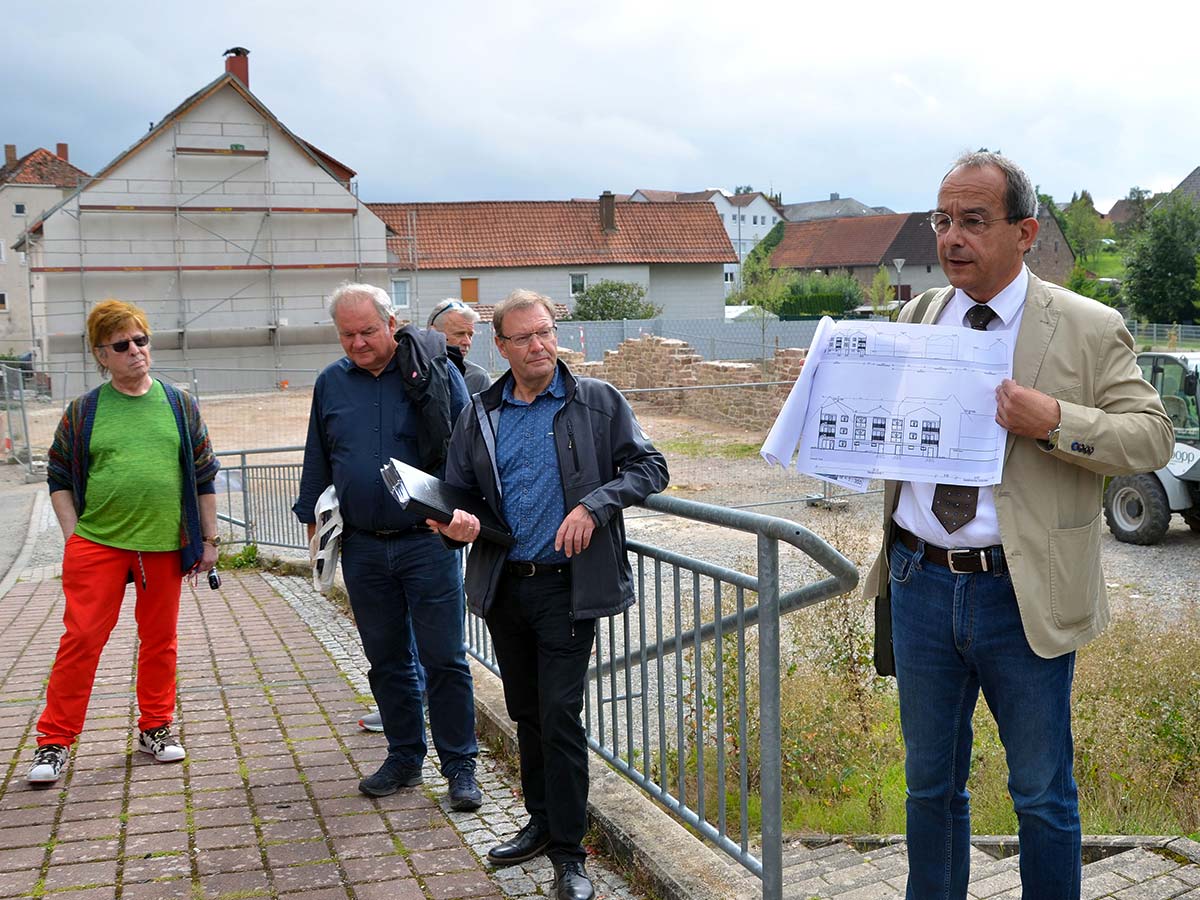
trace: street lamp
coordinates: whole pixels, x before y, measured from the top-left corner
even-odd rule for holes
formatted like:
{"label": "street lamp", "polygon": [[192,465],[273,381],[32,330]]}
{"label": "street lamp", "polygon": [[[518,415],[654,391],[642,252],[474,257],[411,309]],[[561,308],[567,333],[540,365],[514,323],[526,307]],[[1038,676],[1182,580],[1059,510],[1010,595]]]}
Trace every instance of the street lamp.
{"label": "street lamp", "polygon": [[906,261],[906,258],[894,258],[892,262],[896,269],[897,273],[896,300],[898,309],[902,303],[901,296],[901,271]]}

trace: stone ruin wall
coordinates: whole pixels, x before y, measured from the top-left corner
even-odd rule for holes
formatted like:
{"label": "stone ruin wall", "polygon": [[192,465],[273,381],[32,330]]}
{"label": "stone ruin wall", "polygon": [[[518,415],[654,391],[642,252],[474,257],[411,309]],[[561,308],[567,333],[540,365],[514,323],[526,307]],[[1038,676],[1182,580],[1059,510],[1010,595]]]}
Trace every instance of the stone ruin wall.
{"label": "stone ruin wall", "polygon": [[[624,340],[616,350],[606,351],[604,361],[583,363],[581,353],[559,350],[559,356],[578,374],[601,378],[622,389],[656,389],[649,393],[628,395],[631,401],[658,410],[758,430],[770,428],[802,367],[807,350],[795,348],[779,349],[765,362],[705,361],[686,341],[644,334],[636,339]],[[785,382],[769,387],[669,391],[664,388],[765,382]]]}

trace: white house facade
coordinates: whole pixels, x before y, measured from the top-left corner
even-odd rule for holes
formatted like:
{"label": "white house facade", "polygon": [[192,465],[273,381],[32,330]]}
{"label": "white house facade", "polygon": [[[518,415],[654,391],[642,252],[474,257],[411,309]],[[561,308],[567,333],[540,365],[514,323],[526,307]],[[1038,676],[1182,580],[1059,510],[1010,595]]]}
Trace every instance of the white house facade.
{"label": "white house facade", "polygon": [[87,174],[68,163],[68,144],[59,143],[55,154],[41,147],[18,158],[16,145],[5,145],[5,161],[0,170],[0,355],[21,356],[32,352],[36,345],[31,310],[31,276],[24,251],[13,249],[23,232],[48,209],[58,203],[87,178]]}
{"label": "white house facade", "polygon": [[354,194],[349,170],[290,132],[249,90],[244,53],[231,59],[226,72],[187,100],[79,190],[72,193],[29,230],[25,240],[33,283],[33,324],[40,357],[48,363],[91,369],[84,324],[89,309],[100,299],[114,297],[138,303],[147,313],[153,330],[156,367],[210,368],[219,388],[278,381],[271,373],[287,369],[317,369],[341,353],[323,301],[337,284],[348,279],[389,285],[385,226]]}
{"label": "white house facade", "polygon": [[440,300],[450,296],[483,306],[495,304],[515,288],[535,290],[570,308],[579,292],[603,279],[633,282],[645,287],[647,301],[662,308],[664,317],[722,318],[724,305],[723,268],[736,257],[712,206],[686,203],[648,205],[617,202],[607,193],[597,201],[424,203],[373,203],[368,205],[390,228],[393,265],[392,292],[396,304],[417,322]]}

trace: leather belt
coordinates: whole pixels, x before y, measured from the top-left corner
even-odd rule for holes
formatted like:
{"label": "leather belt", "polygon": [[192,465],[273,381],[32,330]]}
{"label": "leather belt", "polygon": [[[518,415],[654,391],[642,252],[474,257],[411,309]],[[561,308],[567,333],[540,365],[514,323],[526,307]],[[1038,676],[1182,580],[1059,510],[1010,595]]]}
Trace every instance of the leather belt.
{"label": "leather belt", "polygon": [[524,561],[506,560],[503,569],[504,573],[511,576],[524,578],[551,575],[570,575],[570,563],[539,563]]}
{"label": "leather belt", "polygon": [[935,564],[947,568],[955,574],[970,574],[988,572],[1004,571],[1006,566],[1002,545],[996,545],[980,548],[945,549],[928,543],[902,528],[896,528],[896,539],[915,553],[923,543],[924,547],[923,558]]}
{"label": "leather belt", "polygon": [[355,528],[355,531],[373,536],[379,538],[387,538],[412,534],[423,534],[432,533],[432,529],[423,523],[417,523],[406,528],[398,529],[384,529],[380,530],[362,529]]}

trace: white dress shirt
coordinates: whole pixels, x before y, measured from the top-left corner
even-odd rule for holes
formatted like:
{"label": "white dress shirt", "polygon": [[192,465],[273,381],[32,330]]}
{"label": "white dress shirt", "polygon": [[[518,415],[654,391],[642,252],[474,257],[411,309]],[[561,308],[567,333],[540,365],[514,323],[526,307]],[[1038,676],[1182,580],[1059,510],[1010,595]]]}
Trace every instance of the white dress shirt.
{"label": "white dress shirt", "polygon": [[[932,483],[903,482],[893,520],[897,525],[933,545],[947,549],[991,546],[1002,543],[991,486],[980,486],[975,518],[962,526],[952,534],[948,534],[932,512],[933,497],[936,485]],[[985,330],[1017,332],[1020,325],[1029,278],[1028,270],[1023,266],[1018,276],[987,303],[996,315]],[[977,303],[960,289],[956,289],[953,296],[940,313],[936,324],[966,326],[965,315]]]}

